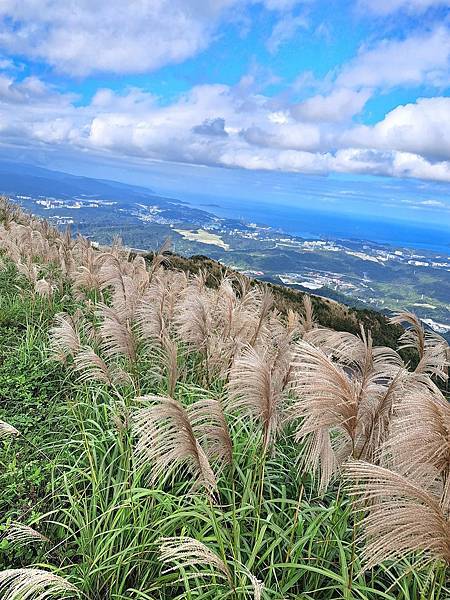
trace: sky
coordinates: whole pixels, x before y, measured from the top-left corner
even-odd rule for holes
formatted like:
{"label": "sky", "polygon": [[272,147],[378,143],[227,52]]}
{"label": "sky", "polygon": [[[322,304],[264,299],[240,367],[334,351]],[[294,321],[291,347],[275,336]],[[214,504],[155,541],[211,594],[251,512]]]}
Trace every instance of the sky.
{"label": "sky", "polygon": [[[304,178],[316,174],[318,181],[358,181],[361,185],[384,186],[390,177],[410,192],[409,200],[400,195],[392,200],[399,215],[409,202],[416,203],[424,216],[437,222],[450,216],[450,0],[63,0],[0,0],[0,155],[83,173],[143,183],[166,180],[166,187],[215,190],[218,179],[235,196],[243,182],[251,191],[262,178],[271,195],[277,185],[292,194]],[[429,191],[418,199],[417,189]]]}

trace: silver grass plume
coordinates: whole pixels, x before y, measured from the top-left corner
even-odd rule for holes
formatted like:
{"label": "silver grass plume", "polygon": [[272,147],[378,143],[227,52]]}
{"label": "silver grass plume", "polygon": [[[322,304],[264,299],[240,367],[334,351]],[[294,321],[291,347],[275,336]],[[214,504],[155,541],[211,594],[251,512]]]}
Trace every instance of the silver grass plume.
{"label": "silver grass plume", "polygon": [[167,383],[167,394],[169,397],[173,397],[180,373],[180,370],[178,364],[178,344],[167,335],[163,335],[162,340],[162,345],[163,357],[166,369]]}
{"label": "silver grass plume", "polygon": [[171,248],[172,244],[171,239],[167,238],[153,256],[150,269],[149,270],[149,282],[153,281],[153,278],[160,268],[165,265],[169,264],[169,259],[167,255]]}
{"label": "silver grass plume", "polygon": [[136,309],[136,322],[140,336],[145,341],[154,344],[160,344],[169,327],[170,321],[173,315],[168,312],[168,304],[173,304],[173,298],[171,298],[171,293],[170,284],[165,279],[155,277]]}
{"label": "silver grass plume", "polygon": [[130,376],[118,366],[114,366],[110,367],[91,347],[83,347],[81,351],[74,357],[74,371],[79,374],[79,382],[88,382],[92,380],[111,385],[118,385],[132,382]]}
{"label": "silver grass plume", "polygon": [[20,435],[20,433],[16,428],[2,420],[0,420],[0,439],[12,436],[14,437]]}
{"label": "silver grass plume", "polygon": [[207,289],[207,283],[208,275],[205,269],[200,269],[199,272],[191,276],[190,281],[193,288],[199,293],[205,292]]}
{"label": "silver grass plume", "polygon": [[22,210],[19,206],[15,204],[5,195],[0,195],[0,220],[4,223],[6,228],[8,229],[10,223],[15,222],[20,222],[24,214]]}
{"label": "silver grass plume", "polygon": [[127,263],[116,255],[115,254],[112,248],[108,251],[102,252],[98,259],[101,263],[101,267],[99,272],[99,276],[101,283],[101,288],[104,289],[111,287],[113,288],[115,293],[117,294],[121,286],[123,287],[123,276],[126,275]]}
{"label": "silver grass plume", "polygon": [[266,350],[257,350],[248,346],[235,361],[230,372],[228,387],[227,411],[247,414],[261,422],[263,430],[263,446],[265,451],[274,441],[281,422],[284,376],[283,372],[272,368],[271,360]]}
{"label": "silver grass plume", "polygon": [[187,410],[194,434],[204,450],[209,461],[223,465],[231,465],[233,458],[233,445],[228,426],[220,401],[213,399],[201,399],[189,406]]}
{"label": "silver grass plume", "polygon": [[101,289],[112,288],[112,307],[122,316],[123,320],[128,319],[133,319],[136,308],[138,304],[141,300],[148,284],[148,277],[146,277],[146,271],[144,271],[144,279],[142,276],[140,262],[127,262],[119,259],[107,253],[103,253],[103,264],[99,274],[102,281]]}
{"label": "silver grass plume", "polygon": [[387,370],[389,377],[405,366],[397,351],[387,347],[374,347],[370,332],[366,333],[362,327],[360,336],[345,332],[336,331],[324,328],[315,328],[305,335],[306,341],[323,350],[325,354],[345,367],[359,377],[365,377],[372,372],[383,373]]}
{"label": "silver grass plume", "polygon": [[339,449],[336,448],[336,444],[333,445],[332,439],[333,429],[328,427],[318,427],[303,439],[297,431],[296,440],[304,439],[305,443],[298,461],[301,467],[306,469],[310,469],[315,477],[318,473],[318,485],[320,493],[325,491],[339,467],[339,458],[338,453]]}
{"label": "silver grass plume", "polygon": [[302,339],[296,346],[291,387],[297,397],[289,412],[289,419],[298,420],[299,424],[295,439],[304,441],[307,445],[302,459],[304,467],[320,473],[321,489],[325,488],[338,465],[350,457],[372,459],[381,444],[386,439],[395,401],[403,391],[404,378],[401,360],[392,350],[383,348],[373,349],[370,335],[359,338],[350,334],[314,329],[307,337],[320,344],[320,348]]}
{"label": "silver grass plume", "polygon": [[442,396],[436,396],[424,388],[413,388],[403,396],[397,408],[397,414],[393,421],[391,434],[388,439],[383,450],[395,466],[395,470],[405,474],[411,474],[425,466],[434,468],[441,478],[446,491],[444,501],[446,509],[450,512],[450,407],[448,401]]}
{"label": "silver grass plume", "polygon": [[267,357],[271,364],[271,370],[274,376],[280,383],[280,388],[283,392],[289,385],[292,374],[292,364],[294,341],[300,339],[301,335],[298,325],[298,320],[294,317],[295,313],[288,314],[287,324],[282,321],[279,314],[273,311],[268,321],[269,341],[266,345],[268,349]]}
{"label": "silver grass plume", "polygon": [[207,354],[209,350],[210,335],[213,329],[210,301],[207,295],[207,290],[202,287],[200,293],[195,284],[191,284],[187,289],[183,300],[178,308],[178,316],[177,320],[178,328],[178,332],[181,338],[186,342],[193,345],[196,349]]}
{"label": "silver grass plume", "polygon": [[253,600],[261,600],[264,587],[264,583],[261,581],[255,576],[250,572],[246,571],[249,579],[253,588]]}
{"label": "silver grass plume", "polygon": [[122,238],[118,235],[114,235],[109,251],[111,254],[113,256],[120,261],[124,259],[128,260],[129,255],[129,251],[124,246]]}
{"label": "silver grass plume", "polygon": [[96,291],[100,290],[102,284],[101,269],[103,259],[103,255],[96,253],[90,245],[85,245],[84,241],[80,240],[79,245],[80,252],[82,253],[82,264],[79,265],[73,276],[75,289],[78,289],[90,291]]}
{"label": "silver grass plume", "polygon": [[408,327],[399,339],[403,348],[416,348],[420,358],[422,358],[425,352],[425,331],[421,321],[415,314],[408,311],[401,311],[390,319],[391,324],[402,324],[407,323]]}
{"label": "silver grass plume", "polygon": [[249,343],[251,346],[255,346],[261,334],[264,330],[264,327],[268,316],[273,306],[274,300],[273,295],[270,290],[266,288],[263,293],[260,304],[259,309],[259,313],[256,327],[252,337]]}
{"label": "silver grass plume", "polygon": [[99,304],[96,314],[101,320],[100,331],[102,339],[102,349],[109,358],[120,356],[126,357],[134,364],[137,358],[137,349],[135,336],[130,323],[127,319],[123,319],[121,314],[116,309],[103,304]]}
{"label": "silver grass plume", "polygon": [[128,275],[135,281],[138,292],[141,296],[143,292],[149,286],[150,280],[149,272],[147,268],[147,264],[144,257],[140,255],[136,255],[129,263],[129,271]]}
{"label": "silver grass plume", "polygon": [[134,320],[137,307],[142,299],[146,289],[147,283],[142,284],[137,277],[130,275],[120,275],[120,278],[115,280],[113,287],[113,291],[111,305],[122,318],[122,320]]}
{"label": "silver grass plume", "polygon": [[390,322],[394,324],[407,324],[407,328],[400,338],[401,345],[399,349],[408,348],[414,348],[417,352],[419,356],[419,362],[415,370],[416,374],[424,374],[430,377],[435,377],[445,382],[448,377],[448,369],[450,365],[450,357],[449,346],[445,339],[433,332],[426,331],[420,319],[413,313],[407,311],[403,311],[391,318]]}
{"label": "silver grass plume", "polygon": [[4,600],[45,600],[48,598],[54,598],[58,600],[65,598],[76,598],[80,597],[80,593],[75,586],[70,583],[65,579],[53,573],[39,569],[29,568],[22,568],[20,569],[11,569],[0,571],[0,597]]}
{"label": "silver grass plume", "polygon": [[64,313],[60,313],[55,316],[55,323],[50,329],[50,347],[52,356],[59,361],[64,362],[68,356],[73,356],[81,350],[82,345],[80,335],[79,324],[76,318]]}
{"label": "silver grass plume", "polygon": [[258,310],[258,304],[261,299],[261,291],[256,289],[250,290],[245,289],[237,293],[234,287],[240,284],[239,278],[236,282],[225,276],[221,281],[218,289],[214,292],[215,297],[212,303],[212,319],[214,326],[214,330],[212,334],[213,339],[210,345],[211,362],[215,372],[226,379],[234,358],[242,347],[247,344],[254,336],[259,324],[266,334],[266,323],[262,326],[259,319]]}
{"label": "silver grass plume", "polygon": [[205,453],[195,435],[186,409],[176,400],[168,397],[146,396],[139,400],[154,403],[151,407],[142,409],[136,412],[133,419],[137,442],[135,448],[135,454],[138,464],[148,463],[151,470],[153,483],[157,482],[161,477],[177,469],[182,465],[187,465],[193,480],[193,491],[203,486],[208,494],[212,494],[217,488],[216,478]]}
{"label": "silver grass plume", "polygon": [[[165,572],[173,571],[180,568],[184,569],[192,567],[195,569],[195,576],[214,576],[218,578],[222,578],[226,580],[231,591],[236,595],[236,591],[234,587],[232,574],[227,564],[213,551],[205,544],[191,537],[183,536],[178,537],[162,538],[160,541],[160,561],[168,567]],[[261,600],[264,584],[253,575],[248,569],[241,565],[238,565],[238,569],[242,571],[249,580],[253,590],[253,600]],[[207,567],[209,572],[199,572],[198,567]]]}
{"label": "silver grass plume", "polygon": [[225,277],[221,280],[218,290],[218,299],[221,304],[221,310],[224,323],[224,336],[228,337],[231,332],[234,312],[237,304],[237,298],[232,283],[229,278]]}
{"label": "silver grass plume", "polygon": [[37,280],[35,284],[34,289],[37,294],[42,297],[50,298],[54,293],[56,288],[54,284],[51,283],[44,278],[40,278],[42,279]]}
{"label": "silver grass plume", "polygon": [[30,282],[34,288],[38,280],[40,268],[38,264],[30,262],[23,263],[19,261],[15,261],[15,265],[18,272],[25,276]]}
{"label": "silver grass plume", "polygon": [[193,538],[185,536],[186,537],[174,537],[162,538],[160,541],[160,559],[163,564],[168,565],[167,571],[172,571],[179,568],[196,567],[200,565],[210,567],[212,574],[225,579],[231,584],[232,578],[228,567],[218,555],[201,542]]}
{"label": "silver grass plume", "polygon": [[9,542],[9,546],[15,548],[22,548],[30,545],[41,544],[46,544],[50,543],[49,538],[29,526],[19,523],[11,523],[6,530],[3,537]]}
{"label": "silver grass plume", "polygon": [[360,500],[359,509],[365,513],[362,521],[363,535],[366,545],[362,554],[363,568],[369,569],[386,560],[397,560],[412,552],[420,554],[419,561],[424,562],[435,560],[450,563],[450,523],[448,519],[448,512],[444,511],[441,500],[436,494],[436,487],[433,473],[418,472],[405,476],[378,465],[357,461],[350,461],[346,467],[346,477],[351,483],[351,494]]}
{"label": "silver grass plume", "polygon": [[303,303],[303,313],[300,318],[300,326],[303,334],[307,333],[313,329],[316,325],[316,321],[312,304],[311,295],[304,294],[302,299]]}
{"label": "silver grass plume", "polygon": [[286,323],[286,330],[293,338],[301,332],[301,320],[299,314],[291,309],[289,309],[287,314]]}
{"label": "silver grass plume", "polygon": [[372,461],[378,461],[384,445],[391,435],[393,421],[399,405],[404,401],[409,385],[408,375],[405,369],[401,368],[391,379],[386,378],[380,382],[376,382],[376,376],[364,394],[360,398],[360,407],[362,438],[355,449],[356,458]]}
{"label": "silver grass plume", "polygon": [[[22,254],[17,244],[12,240],[7,238],[0,241],[0,248],[4,250],[9,258],[17,265],[30,264],[28,263],[22,263]],[[27,276],[27,274],[20,271],[21,272]]]}
{"label": "silver grass plume", "polygon": [[75,270],[75,263],[72,251],[75,242],[72,238],[71,232],[71,228],[70,223],[66,228],[64,233],[60,237],[57,241],[58,249],[58,254],[60,267],[63,273],[69,276],[71,276]]}

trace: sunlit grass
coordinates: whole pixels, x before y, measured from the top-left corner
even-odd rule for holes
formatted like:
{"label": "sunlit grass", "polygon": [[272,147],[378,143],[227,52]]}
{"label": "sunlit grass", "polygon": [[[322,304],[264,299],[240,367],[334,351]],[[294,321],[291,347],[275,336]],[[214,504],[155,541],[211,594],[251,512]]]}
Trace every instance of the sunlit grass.
{"label": "sunlit grass", "polygon": [[[45,585],[55,598],[78,597],[93,600],[245,599],[252,600],[445,600],[450,594],[444,560],[423,561],[416,551],[364,570],[361,515],[339,468],[321,482],[324,453],[340,453],[347,459],[378,460],[378,450],[386,444],[394,411],[390,404],[379,420],[370,402],[394,392],[399,369],[407,382],[400,392],[419,389],[440,403],[444,398],[434,382],[446,379],[440,340],[428,338],[419,325],[410,334],[422,353],[421,371],[408,370],[393,350],[374,351],[370,336],[335,335],[328,330],[317,331],[311,304],[302,315],[278,315],[271,294],[252,289],[244,282],[219,281],[219,291],[210,291],[202,277],[192,279],[130,261],[122,249],[108,251],[97,266],[87,243],[81,240],[77,249],[59,239],[53,261],[58,261],[61,244],[84,268],[81,286],[55,270],[55,292],[49,297],[40,295],[7,258],[0,274],[0,418],[12,428],[0,439],[0,508],[3,518],[0,546],[0,596],[13,600],[40,598]],[[148,438],[165,444],[168,431],[155,420],[137,426],[137,413],[147,407],[162,407],[169,392],[183,415],[177,423],[180,438],[190,429],[201,460],[194,467],[186,461],[196,449],[180,447],[180,459],[155,470],[154,442],[145,460],[137,460],[136,445],[149,426],[154,428]],[[215,400],[223,412],[233,459],[219,461],[208,443],[225,443],[213,418],[196,423],[195,402]],[[86,361],[76,363],[81,349],[89,348],[104,362],[108,377],[96,377]],[[16,545],[6,535],[12,522],[32,528],[27,544]],[[330,425],[330,444],[320,454],[311,442],[311,434]],[[215,480],[207,487],[197,474],[207,463]],[[369,437],[367,423],[380,428],[378,437]],[[59,312],[61,329],[49,332]],[[60,335],[60,356],[56,356],[54,338]],[[58,235],[43,229],[43,240]],[[445,440],[446,428],[437,433]],[[93,289],[82,288],[93,281]],[[162,252],[155,260],[163,263]]]}

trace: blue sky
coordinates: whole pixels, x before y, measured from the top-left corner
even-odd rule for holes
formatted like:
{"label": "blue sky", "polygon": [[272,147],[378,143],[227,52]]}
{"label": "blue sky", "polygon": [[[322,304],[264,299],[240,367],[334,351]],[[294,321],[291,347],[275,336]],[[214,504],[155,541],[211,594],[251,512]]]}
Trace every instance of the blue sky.
{"label": "blue sky", "polygon": [[[264,180],[264,197],[277,202],[281,193],[301,203],[302,181],[315,174],[326,207],[327,182],[355,182],[359,187],[358,211],[374,210],[371,198],[389,177],[394,179],[393,196],[383,208],[406,218],[438,222],[450,218],[449,186],[450,174],[450,0],[167,0],[66,0],[3,0],[0,4],[0,150],[3,156],[56,168],[148,184],[162,190],[201,192],[208,188],[244,198],[242,182],[257,195],[257,181]],[[365,206],[364,190],[370,190]]]}

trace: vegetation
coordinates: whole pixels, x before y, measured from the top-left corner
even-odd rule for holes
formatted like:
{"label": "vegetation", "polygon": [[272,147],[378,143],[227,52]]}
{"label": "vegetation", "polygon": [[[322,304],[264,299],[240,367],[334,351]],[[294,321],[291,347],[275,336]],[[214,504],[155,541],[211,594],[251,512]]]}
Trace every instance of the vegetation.
{"label": "vegetation", "polygon": [[278,289],[255,284],[236,274],[187,273],[164,248],[147,260],[126,251],[119,243],[97,250],[82,236],[76,240],[21,212],[3,198],[0,204],[0,241],[3,254],[0,278],[0,382],[0,509],[3,519],[0,536],[0,599],[85,598],[92,600],[242,599],[303,600],[442,600],[450,596],[446,567],[450,561],[450,409],[444,394],[450,355],[446,340],[426,331],[412,313],[398,315],[390,331],[406,323],[399,345],[416,356],[415,363],[405,363],[400,353],[387,345],[377,347],[365,322],[357,333],[326,328],[315,299],[281,303]]}
{"label": "vegetation", "polygon": [[[375,344],[397,348],[399,338],[404,331],[398,324],[390,323],[387,317],[381,313],[367,308],[352,308],[345,305],[323,297],[306,295],[289,287],[271,283],[267,283],[267,287],[272,291],[275,308],[284,315],[288,314],[289,310],[302,313],[304,298],[311,298],[317,320],[321,326],[341,331],[346,331],[359,335],[361,323],[366,329],[370,329]],[[167,266],[172,269],[181,270],[189,274],[197,274],[201,273],[205,276],[208,287],[217,287],[224,276],[240,277],[238,273],[204,255],[195,255],[188,258],[167,252],[170,260]],[[415,360],[414,353],[406,352],[403,356],[408,360]],[[254,280],[250,280],[250,286],[260,286],[261,282]],[[148,254],[149,260],[154,255]]]}

